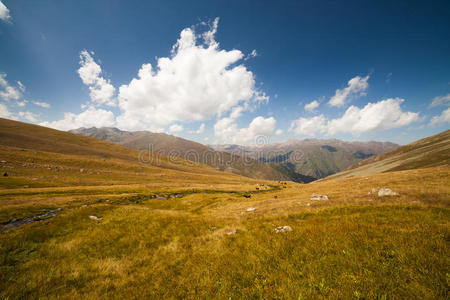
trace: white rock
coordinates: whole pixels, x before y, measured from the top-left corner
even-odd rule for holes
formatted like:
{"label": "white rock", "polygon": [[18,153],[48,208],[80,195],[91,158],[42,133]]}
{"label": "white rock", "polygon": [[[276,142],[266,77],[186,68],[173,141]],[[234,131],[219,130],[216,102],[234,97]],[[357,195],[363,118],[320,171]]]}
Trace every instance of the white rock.
{"label": "white rock", "polygon": [[227,235],[233,235],[237,233],[237,229],[232,229],[231,231],[227,232]]}
{"label": "white rock", "polygon": [[100,220],[103,218],[99,218],[96,216],[91,216],[93,215],[89,216],[89,219],[94,220]]}
{"label": "white rock", "polygon": [[310,200],[328,200],[328,197],[325,195],[321,195],[313,194],[310,198]]}
{"label": "white rock", "polygon": [[283,232],[287,232],[292,231],[292,228],[289,226],[280,226],[276,228],[273,230],[277,233]]}
{"label": "white rock", "polygon": [[379,197],[386,196],[396,196],[400,195],[398,193],[391,190],[392,189],[385,188],[383,188],[378,191],[378,195]]}
{"label": "white rock", "polygon": [[252,207],[250,207],[245,210],[248,212],[252,212],[256,210],[256,208]]}

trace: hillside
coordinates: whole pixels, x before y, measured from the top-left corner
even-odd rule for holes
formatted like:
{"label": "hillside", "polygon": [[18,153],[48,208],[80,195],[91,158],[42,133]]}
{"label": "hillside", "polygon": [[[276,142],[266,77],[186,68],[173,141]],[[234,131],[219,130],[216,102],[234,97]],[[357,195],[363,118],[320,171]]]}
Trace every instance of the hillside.
{"label": "hillside", "polygon": [[377,156],[369,158],[351,166],[346,170],[337,174],[328,177],[328,179],[357,176],[363,176],[386,172],[406,170],[421,168],[427,168],[441,166],[448,166],[450,163],[450,129],[439,134],[419,140],[407,145],[399,147],[393,150]]}
{"label": "hillside", "polygon": [[211,145],[215,150],[226,151],[240,155],[244,154],[248,156],[263,162],[270,162],[285,166],[295,172],[317,178],[322,178],[343,170],[353,164],[369,157],[377,155],[396,148],[398,145],[388,142],[347,142],[334,139],[325,140],[315,139],[307,139],[303,140],[290,140],[283,143],[275,144],[260,145],[255,147],[245,147],[237,145]]}
{"label": "hillside", "polygon": [[69,131],[73,133],[100,139],[119,144],[123,146],[139,150],[149,150],[157,153],[161,153],[173,157],[179,157],[189,161],[208,165],[218,170],[258,179],[281,180],[290,180],[298,182],[310,182],[316,179],[308,176],[303,176],[288,168],[270,163],[266,163],[246,157],[223,151],[216,151],[202,144],[163,133],[155,133],[147,131],[141,131],[133,132],[123,131],[116,128],[81,128]]}
{"label": "hillside", "polygon": [[243,177],[228,175],[208,166],[147,151],[139,151],[97,139],[51,129],[35,125],[4,119],[0,119],[0,150],[2,170],[7,172],[9,179],[7,183],[9,187],[27,186],[32,187],[57,186],[89,185],[122,183],[125,177],[127,183],[140,183],[151,182],[156,179],[160,182],[166,182],[176,178],[198,181],[209,179],[214,180],[236,181],[243,180]]}

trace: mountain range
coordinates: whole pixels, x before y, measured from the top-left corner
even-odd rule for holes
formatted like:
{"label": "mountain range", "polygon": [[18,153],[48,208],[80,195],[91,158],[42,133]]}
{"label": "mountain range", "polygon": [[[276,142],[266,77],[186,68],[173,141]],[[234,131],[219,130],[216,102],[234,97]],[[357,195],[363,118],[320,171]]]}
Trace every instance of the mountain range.
{"label": "mountain range", "polygon": [[130,132],[108,127],[99,128],[94,127],[74,129],[69,132],[104,140],[142,151],[150,151],[167,155],[171,157],[179,157],[186,160],[211,166],[219,170],[258,179],[281,180],[289,180],[305,183],[339,172],[354,164],[372,156],[377,155],[396,148],[398,145],[388,142],[346,142],[335,139],[323,140],[316,139],[290,140],[285,143],[261,145],[251,147],[238,145],[205,145],[195,142],[163,133],[155,133],[148,131],[142,131]]}

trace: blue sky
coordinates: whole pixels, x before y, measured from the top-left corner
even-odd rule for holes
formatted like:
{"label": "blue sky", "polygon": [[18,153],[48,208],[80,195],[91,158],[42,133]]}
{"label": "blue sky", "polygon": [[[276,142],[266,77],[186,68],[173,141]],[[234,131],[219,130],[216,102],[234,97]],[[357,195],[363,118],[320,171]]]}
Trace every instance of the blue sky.
{"label": "blue sky", "polygon": [[251,144],[261,135],[264,141],[279,142],[292,138],[338,138],[348,140],[384,140],[403,144],[449,129],[450,120],[450,3],[445,1],[136,1],[50,1],[0,0],[0,116],[66,130],[74,127],[113,126],[128,130],[142,130],[163,131],[204,143],[228,143]]}

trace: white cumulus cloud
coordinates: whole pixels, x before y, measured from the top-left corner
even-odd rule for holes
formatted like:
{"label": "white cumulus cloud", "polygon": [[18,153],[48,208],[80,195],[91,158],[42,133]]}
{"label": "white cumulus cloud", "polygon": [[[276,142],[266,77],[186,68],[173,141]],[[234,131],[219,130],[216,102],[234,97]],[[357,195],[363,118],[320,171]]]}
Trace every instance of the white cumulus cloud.
{"label": "white cumulus cloud", "polygon": [[318,108],[320,104],[317,100],[313,100],[313,101],[309,103],[304,106],[304,109],[309,112],[313,112]]}
{"label": "white cumulus cloud", "polygon": [[433,117],[430,122],[430,125],[433,126],[441,124],[450,123],[450,107],[449,107],[441,113],[441,115]]}
{"label": "white cumulus cloud", "polygon": [[123,85],[119,88],[119,106],[121,110],[121,114],[117,119],[119,127],[130,130],[143,129],[155,126],[165,126],[175,122],[192,122],[209,120],[215,116],[219,117],[229,111],[234,107],[241,105],[248,107],[250,103],[255,103],[268,100],[267,96],[257,90],[253,73],[238,62],[243,61],[244,55],[240,50],[222,50],[214,37],[217,30],[218,19],[216,19],[207,31],[202,34],[196,34],[193,28],[187,28],[182,31],[179,38],[172,49],[171,56],[159,58],[155,67],[151,63],[143,64],[138,73],[137,78],[132,79],[129,84]]}
{"label": "white cumulus cloud", "polygon": [[291,122],[291,126],[290,126],[289,130],[294,132],[295,134],[313,136],[319,133],[323,133],[326,132],[326,119],[323,114],[319,116],[317,116],[309,118],[300,118]]}
{"label": "white cumulus cloud", "polygon": [[64,113],[64,119],[56,121],[50,122],[43,122],[38,125],[54,128],[61,130],[67,130],[74,129],[82,127],[110,127],[115,125],[115,118],[113,112],[102,109],[97,109],[91,106],[86,110],[79,114],[69,113]]}
{"label": "white cumulus cloud", "polygon": [[369,85],[368,83],[369,75],[363,77],[357,76],[353,78],[348,81],[348,86],[343,89],[337,89],[334,96],[330,98],[328,103],[330,106],[341,107],[348,103],[352,99],[356,97],[366,95],[365,91],[368,89]]}
{"label": "white cumulus cloud", "polygon": [[111,81],[105,79],[101,76],[102,70],[99,64],[96,63],[92,56],[95,53],[84,50],[80,54],[80,68],[78,69],[78,73],[83,83],[89,87],[90,93],[90,97],[94,104],[101,105],[105,105],[114,106],[116,105],[114,97],[115,91],[115,87],[109,82]]}
{"label": "white cumulus cloud", "polygon": [[0,20],[7,22],[10,22],[11,20],[12,19],[8,8],[0,1]]}
{"label": "white cumulus cloud", "polygon": [[274,134],[276,124],[276,120],[272,117],[266,118],[259,116],[254,118],[247,128],[238,128],[234,118],[230,117],[223,118],[217,121],[214,126],[214,130],[215,136],[219,137],[222,142],[229,143],[234,143],[245,144],[251,142],[257,142],[256,139],[260,137],[268,138]]}
{"label": "white cumulus cloud", "polygon": [[366,132],[396,128],[408,125],[420,119],[418,113],[402,111],[400,105],[404,100],[400,98],[390,98],[374,103],[369,103],[362,108],[352,106],[348,108],[342,117],[329,120],[323,115],[310,118],[301,118],[294,120],[291,124],[290,130],[297,134],[308,135],[324,134],[333,135],[340,133],[348,133],[356,135]]}

